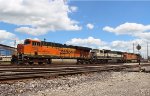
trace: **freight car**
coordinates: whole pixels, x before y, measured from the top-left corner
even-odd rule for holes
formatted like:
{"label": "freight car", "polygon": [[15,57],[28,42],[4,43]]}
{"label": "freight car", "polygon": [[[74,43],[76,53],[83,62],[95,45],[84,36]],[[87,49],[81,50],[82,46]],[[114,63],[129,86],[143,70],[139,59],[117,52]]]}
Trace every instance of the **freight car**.
{"label": "freight car", "polygon": [[91,49],[91,48],[86,47],[76,46],[69,45],[50,42],[40,41],[36,40],[26,39],[24,42],[24,44],[18,44],[17,47],[17,56],[15,55],[12,56],[12,63],[25,64],[32,64],[36,63],[41,64],[45,63],[46,64],[51,64],[52,59],[77,59],[77,63],[90,63],[90,60],[89,53]]}

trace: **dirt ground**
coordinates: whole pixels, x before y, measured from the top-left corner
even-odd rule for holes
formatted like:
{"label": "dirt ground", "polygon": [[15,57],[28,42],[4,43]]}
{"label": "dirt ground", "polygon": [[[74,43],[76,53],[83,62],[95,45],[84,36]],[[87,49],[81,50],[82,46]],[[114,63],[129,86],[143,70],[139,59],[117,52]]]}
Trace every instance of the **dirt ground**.
{"label": "dirt ground", "polygon": [[150,96],[150,73],[138,72],[101,72],[99,73],[94,73],[83,75],[78,74],[78,75],[62,77],[51,79],[50,80],[44,79],[39,79],[23,81],[19,81],[12,83],[1,83],[0,86],[0,96]]}
{"label": "dirt ground", "polygon": [[81,83],[71,87],[57,87],[59,88],[52,90],[54,89],[47,89],[44,91],[40,91],[37,93],[32,95],[37,96],[150,96],[150,74],[148,73],[134,73],[136,72],[127,73],[115,72],[111,74],[110,78],[108,78],[104,80],[95,80]]}

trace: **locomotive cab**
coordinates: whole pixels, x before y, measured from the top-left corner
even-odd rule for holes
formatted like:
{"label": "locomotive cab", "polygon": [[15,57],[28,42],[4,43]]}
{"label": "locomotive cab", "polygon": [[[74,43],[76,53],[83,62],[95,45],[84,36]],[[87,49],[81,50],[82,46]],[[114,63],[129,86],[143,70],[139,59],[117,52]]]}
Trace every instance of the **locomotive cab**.
{"label": "locomotive cab", "polygon": [[26,39],[24,42],[24,44],[18,44],[17,47],[17,52],[20,53],[24,53],[25,46],[30,46],[32,42],[30,41],[32,40]]}
{"label": "locomotive cab", "polygon": [[31,40],[27,39],[24,41],[24,45],[28,45],[32,43]]}
{"label": "locomotive cab", "polygon": [[36,54],[37,56],[37,53],[38,55],[37,50],[40,45],[40,41],[36,40],[26,39],[24,42],[24,44],[18,44],[17,47],[18,61],[18,63],[33,63],[31,59],[31,57],[32,57]]}

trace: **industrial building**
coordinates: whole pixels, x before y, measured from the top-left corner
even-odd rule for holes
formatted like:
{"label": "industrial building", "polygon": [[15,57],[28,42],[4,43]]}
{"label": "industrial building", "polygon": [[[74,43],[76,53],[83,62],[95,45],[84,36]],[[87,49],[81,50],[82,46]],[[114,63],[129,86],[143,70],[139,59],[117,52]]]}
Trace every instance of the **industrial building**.
{"label": "industrial building", "polygon": [[0,61],[10,61],[11,59],[11,57],[14,53],[15,55],[16,49],[17,48],[11,47],[6,45],[0,44]]}
{"label": "industrial building", "polygon": [[0,56],[9,56],[15,53],[16,52],[16,48],[12,47],[6,45],[0,44]]}

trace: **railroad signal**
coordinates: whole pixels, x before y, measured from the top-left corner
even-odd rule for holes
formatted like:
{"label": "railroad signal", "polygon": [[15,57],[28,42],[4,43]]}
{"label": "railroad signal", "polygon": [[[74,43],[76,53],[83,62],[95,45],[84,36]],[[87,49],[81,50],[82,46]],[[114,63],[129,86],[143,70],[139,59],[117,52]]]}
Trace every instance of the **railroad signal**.
{"label": "railroad signal", "polygon": [[140,50],[141,48],[141,46],[139,44],[136,46],[137,50]]}
{"label": "railroad signal", "polygon": [[46,40],[46,38],[44,38],[44,43]]}

